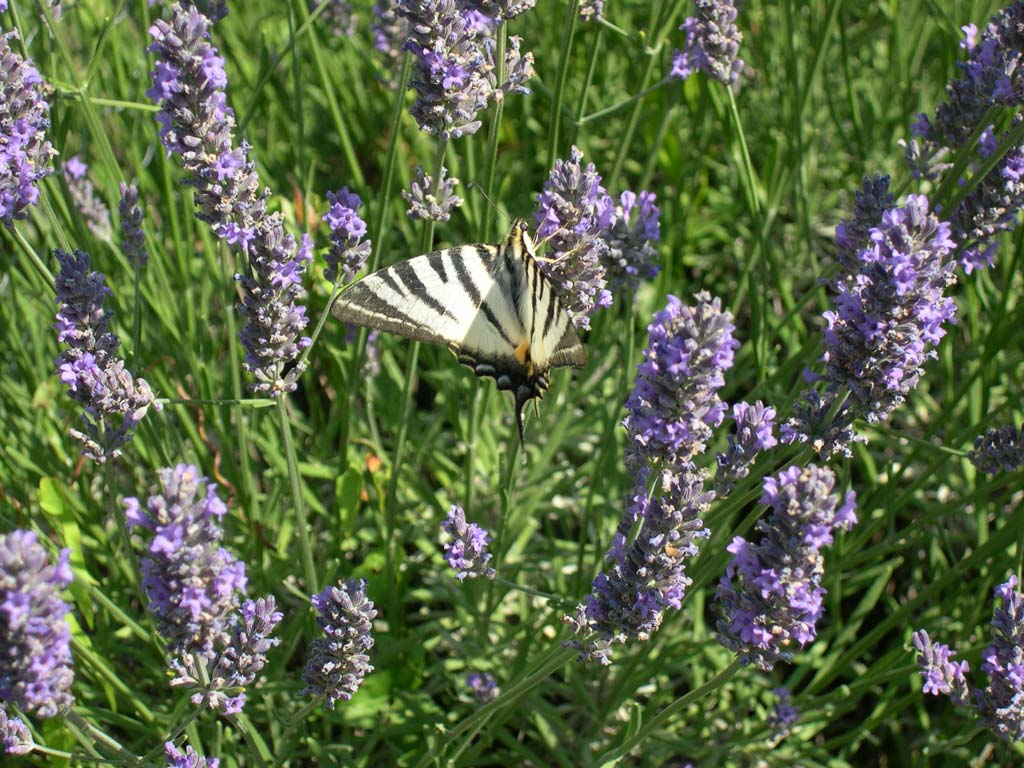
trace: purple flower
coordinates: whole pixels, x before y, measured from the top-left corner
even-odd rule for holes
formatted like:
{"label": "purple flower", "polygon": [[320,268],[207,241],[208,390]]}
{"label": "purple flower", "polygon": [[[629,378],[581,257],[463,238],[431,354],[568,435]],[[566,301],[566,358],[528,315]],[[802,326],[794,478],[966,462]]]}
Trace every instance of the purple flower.
{"label": "purple flower", "polygon": [[137,498],[129,497],[124,500],[127,525],[151,531],[153,535],[147,547],[150,556],[141,562],[143,585],[149,600],[148,610],[156,617],[159,632],[163,635],[173,653],[197,654],[209,660],[229,640],[231,616],[237,609],[246,586],[245,564],[220,545],[223,534],[219,522],[228,509],[216,494],[216,484],[208,483],[194,466],[180,464],[159,471],[161,492],[150,496],[144,509]]}
{"label": "purple flower", "polygon": [[534,218],[537,225],[536,238],[549,242],[550,259],[540,262],[541,269],[555,285],[577,328],[589,328],[590,316],[596,309],[612,305],[612,293],[606,289],[605,268],[602,262],[608,250],[605,234],[615,220],[614,203],[601,184],[601,178],[592,162],[581,167],[583,153],[573,145],[568,160],[557,160],[543,191],[538,196]]}
{"label": "purple flower", "polygon": [[415,178],[411,181],[409,191],[404,190],[400,193],[408,205],[407,215],[414,220],[426,219],[441,222],[450,220],[450,209],[462,206],[463,199],[453,192],[460,181],[456,177],[446,178],[447,169],[442,165],[436,191],[434,192],[434,179],[423,171],[423,167],[417,166]]}
{"label": "purple flower", "polygon": [[372,26],[375,41],[374,47],[386,57],[386,67],[389,71],[393,70],[401,54],[406,41],[409,36],[409,26],[408,21],[397,13],[398,0],[376,0],[373,11],[374,19]]}
{"label": "purple flower", "polygon": [[660,270],[654,245],[660,239],[659,214],[653,193],[641,191],[639,195],[627,190],[620,195],[620,202],[615,208],[614,224],[603,234],[607,249],[602,257],[608,280],[613,290],[628,289],[635,292],[641,281],[654,279]]}
{"label": "purple flower", "polygon": [[695,307],[684,306],[674,295],[648,328],[650,341],[637,372],[634,390],[627,400],[626,428],[628,439],[624,463],[635,475],[634,487],[606,557],[611,566],[594,579],[590,596],[565,619],[576,634],[590,636],[572,644],[581,650],[581,658],[609,664],[612,644],[648,639],[660,626],[665,609],[679,609],[691,580],[686,573],[686,561],[698,553],[697,541],[710,533],[702,521],[715,494],[704,490],[707,470],[696,467],[692,459],[705,452],[714,427],[721,423],[726,408],[716,393],[724,384],[724,371],[731,366],[737,342],[732,338],[731,316],[705,292],[697,294]]}
{"label": "purple flower", "polygon": [[[70,629],[65,618],[70,609],[59,594],[73,579],[69,561],[69,549],[62,550],[55,564],[51,564],[46,549],[39,543],[33,531],[16,530],[6,534],[0,534],[0,649],[0,702],[9,702],[41,718],[53,717],[73,705],[74,698],[70,691],[74,676],[70,646]],[[7,725],[17,734],[17,726]]]}
{"label": "purple flower", "polygon": [[149,30],[154,42],[149,49],[157,58],[148,95],[160,103],[160,137],[169,154],[178,154],[188,177],[186,183],[194,187],[199,219],[209,222],[215,234],[236,249],[246,259],[247,273],[237,275],[243,296],[239,311],[248,320],[239,335],[247,352],[246,367],[257,378],[252,390],[273,398],[294,390],[305,364],[293,364],[301,351],[312,343],[309,338],[299,335],[308,323],[305,307],[296,302],[301,292],[301,277],[312,258],[312,240],[305,234],[297,246],[294,236],[285,233],[281,214],[266,212],[269,190],[261,191],[254,164],[247,158],[248,144],[234,145],[234,113],[226,104],[224,61],[209,42],[209,22],[194,8],[175,5],[170,23],[159,19]]}
{"label": "purple flower", "polygon": [[122,446],[132,439],[135,427],[154,403],[154,396],[145,379],[132,377],[117,354],[119,343],[117,336],[109,330],[109,321],[113,313],[103,307],[105,299],[110,294],[102,274],[90,271],[90,256],[82,251],[67,253],[56,249],[55,255],[61,267],[56,280],[56,301],[59,306],[56,318],[57,341],[67,346],[56,359],[57,372],[62,382],[67,385],[69,397],[85,406],[82,418],[84,431],[71,430],[71,435],[84,443],[83,454],[102,463],[120,455]]}
{"label": "purple flower", "polygon": [[698,70],[702,70],[710,77],[727,85],[734,85],[745,63],[738,57],[742,36],[735,23],[737,12],[733,2],[726,0],[694,0],[696,16],[688,17],[680,28],[686,32],[686,46],[684,50],[675,52],[670,77],[685,79]]}
{"label": "purple flower", "polygon": [[580,0],[579,7],[579,15],[585,21],[592,20],[596,21],[603,18],[604,0]]}
{"label": "purple flower", "polygon": [[51,161],[55,153],[45,133],[49,125],[49,105],[46,99],[49,89],[32,63],[19,56],[10,46],[10,40],[17,37],[17,31],[0,34],[0,222],[9,227],[17,220],[26,218],[26,207],[37,203],[38,195],[38,181],[53,172]]}
{"label": "purple flower", "polygon": [[451,538],[444,546],[444,556],[450,567],[456,571],[456,577],[461,581],[468,577],[473,578],[483,577],[491,579],[496,575],[494,569],[487,566],[492,556],[487,550],[490,539],[488,532],[474,523],[467,523],[463,509],[457,505],[451,505],[447,518],[441,525],[442,530]]}
{"label": "purple flower", "polygon": [[415,55],[411,87],[417,91],[417,99],[410,111],[423,131],[444,139],[475,133],[481,125],[476,114],[486,106],[494,87],[479,34],[455,0],[410,0],[399,4],[395,11],[408,22],[409,36],[404,47]]}
{"label": "purple flower", "polygon": [[923,681],[923,692],[935,695],[948,695],[956,706],[969,706],[982,718],[982,722],[1004,740],[1024,741],[1024,595],[1018,589],[1017,576],[1011,575],[1006,582],[997,586],[994,591],[996,602],[991,623],[993,641],[982,654],[982,670],[989,679],[984,689],[969,689],[966,677],[969,667],[966,661],[952,662],[953,654],[947,645],[932,642],[926,631],[920,630],[912,634]]}
{"label": "purple flower", "polygon": [[773,432],[774,428],[775,409],[758,401],[753,405],[743,402],[733,405],[732,417],[736,424],[736,435],[729,435],[729,447],[727,452],[717,456],[718,470],[715,478],[717,496],[723,496],[731,490],[736,481],[748,476],[750,467],[759,453],[778,444]]}
{"label": "purple flower", "polygon": [[207,758],[197,753],[191,746],[187,746],[184,753],[177,749],[172,742],[168,741],[164,746],[165,755],[167,768],[219,768],[219,758]]}
{"label": "purple flower", "polygon": [[466,675],[466,684],[479,704],[485,704],[496,699],[500,693],[500,687],[498,687],[494,678],[490,673],[484,673],[472,672]]}
{"label": "purple flower", "polygon": [[824,613],[823,598],[826,591],[821,585],[824,568],[822,548],[832,543],[834,529],[850,530],[856,522],[854,493],[850,490],[843,501],[834,491],[835,477],[831,470],[811,464],[803,468],[793,466],[774,477],[766,478],[761,503],[769,505],[773,512],[768,520],[759,520],[756,527],[762,534],[761,542],[754,544],[737,535],[727,549],[733,556],[714,596],[721,606],[723,615],[717,624],[717,639],[725,647],[740,654],[741,661],[769,671],[778,660],[790,661],[794,651],[805,646],[816,637],[816,622]]}
{"label": "purple flower", "polygon": [[170,684],[175,687],[181,686],[195,690],[191,697],[192,703],[198,705],[205,702],[209,708],[219,710],[222,715],[234,715],[241,712],[246,700],[245,689],[255,681],[257,675],[265,665],[267,651],[279,644],[280,640],[269,636],[284,615],[276,610],[276,602],[273,596],[246,601],[242,605],[239,613],[232,616],[233,624],[230,638],[210,663],[203,654],[184,650],[170,664],[175,675]]}
{"label": "purple flower", "polygon": [[771,690],[778,700],[773,711],[769,714],[768,721],[772,741],[777,743],[787,737],[799,718],[799,710],[791,704],[791,692],[786,688],[780,687]]}
{"label": "purple flower", "polygon": [[972,464],[980,470],[989,474],[996,474],[1002,471],[1011,472],[1024,465],[1024,427],[1018,429],[1009,424],[998,428],[991,428],[975,440],[973,451],[969,452],[968,457]]}
{"label": "purple flower", "polygon": [[358,195],[349,191],[347,187],[343,187],[337,192],[327,192],[326,196],[331,208],[322,216],[331,231],[331,244],[325,259],[327,266],[324,276],[333,283],[337,283],[340,271],[344,283],[351,282],[366,263],[371,249],[370,241],[364,239],[368,228],[358,211],[362,204]]}
{"label": "purple flower", "polygon": [[696,293],[694,306],[685,306],[676,296],[669,295],[667,307],[655,315],[653,323],[648,327],[649,343],[638,371],[634,388],[626,403],[628,413],[624,422],[629,440],[626,450],[626,465],[631,468],[647,466],[678,472],[690,467],[694,457],[704,453],[716,427],[721,424],[728,407],[716,393],[725,384],[724,374],[733,364],[734,351],[740,344],[731,336],[735,330],[730,313],[722,310],[720,300],[705,292]]}
{"label": "purple flower", "polygon": [[509,20],[533,8],[537,0],[464,0],[464,6],[477,11],[488,17],[503,20]]}
{"label": "purple flower", "polygon": [[855,194],[854,212],[851,218],[841,221],[835,229],[836,261],[847,274],[856,274],[860,267],[860,252],[871,245],[871,233],[878,225],[884,214],[895,207],[893,195],[889,190],[890,184],[890,176],[876,175],[865,175],[862,180],[862,186]]}
{"label": "purple flower", "polygon": [[824,459],[839,451],[847,453],[851,424],[857,417],[872,422],[884,421],[917,385],[926,360],[936,355],[932,349],[946,333],[943,324],[952,321],[956,312],[952,299],[943,296],[944,289],[955,281],[950,226],[930,213],[926,197],[909,195],[905,207],[884,210],[878,226],[870,230],[868,244],[857,252],[857,269],[842,270],[833,280],[836,310],[823,313],[828,325],[824,334],[825,396],[806,393],[795,417],[782,428],[783,442],[809,442]]}
{"label": "purple flower", "polygon": [[[1024,52],[1020,31],[1024,22],[1024,4],[1016,2],[993,16],[978,41],[976,25],[962,27],[965,37],[961,45],[968,53],[967,61],[960,63],[961,76],[948,84],[945,101],[935,111],[934,120],[923,114],[914,131],[917,138],[905,144],[907,159],[915,175],[933,179],[952,168],[948,158],[951,153],[965,151],[971,137],[984,126],[983,120],[992,106],[1020,107],[1024,102]],[[991,265],[996,247],[995,234],[1016,227],[1017,214],[1024,203],[1024,145],[1011,146],[1007,152],[949,215],[953,236],[961,247],[960,264],[968,274],[974,269]],[[1006,136],[1005,132],[997,137],[988,125],[974,151],[977,159],[968,168],[973,172]],[[1021,118],[1015,114],[1012,125],[1019,125]]]}
{"label": "purple flower", "polygon": [[82,216],[93,235],[99,239],[109,243],[112,233],[109,209],[101,198],[97,196],[94,186],[87,176],[88,166],[76,155],[61,166],[74,207]]}
{"label": "purple flower", "polygon": [[[351,37],[356,31],[356,19],[352,11],[351,2],[347,0],[332,0],[325,6],[318,20],[328,28],[331,34],[336,37],[346,36]],[[312,12],[321,5],[320,0],[309,0],[309,8]]]}
{"label": "purple flower", "polygon": [[121,220],[122,238],[122,250],[131,263],[138,269],[144,268],[148,260],[148,255],[145,245],[145,237],[142,227],[143,214],[138,205],[138,191],[134,184],[128,185],[122,182],[119,186],[120,192],[120,197],[118,209]]}
{"label": "purple flower", "polygon": [[30,731],[21,719],[8,713],[4,706],[0,703],[0,752],[11,755],[29,754],[33,749],[34,745]]}
{"label": "purple flower", "polygon": [[351,579],[346,582],[339,581],[338,586],[330,586],[312,598],[312,603],[319,613],[317,622],[327,637],[313,640],[310,657],[301,678],[309,685],[300,693],[326,696],[328,708],[333,709],[337,700],[349,701],[373,668],[369,662],[368,651],[373,647],[372,622],[377,615],[373,602],[367,598],[365,580]]}

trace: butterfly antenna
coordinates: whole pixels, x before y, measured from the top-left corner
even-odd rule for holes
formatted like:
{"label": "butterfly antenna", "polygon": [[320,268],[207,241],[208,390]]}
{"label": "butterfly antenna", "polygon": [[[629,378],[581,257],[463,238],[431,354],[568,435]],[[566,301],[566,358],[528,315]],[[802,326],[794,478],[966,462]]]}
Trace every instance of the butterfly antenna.
{"label": "butterfly antenna", "polygon": [[489,197],[480,184],[475,181],[467,182],[467,189],[476,188],[491,207],[507,220],[511,221],[513,219],[506,210],[505,210]]}

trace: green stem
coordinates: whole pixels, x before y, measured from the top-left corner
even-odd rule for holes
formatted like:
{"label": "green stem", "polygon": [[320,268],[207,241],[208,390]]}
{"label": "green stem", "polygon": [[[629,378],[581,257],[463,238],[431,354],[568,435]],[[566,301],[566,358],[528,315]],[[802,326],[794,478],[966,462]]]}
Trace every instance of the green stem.
{"label": "green stem", "polygon": [[126,764],[139,764],[139,758],[128,750],[112,737],[101,730],[95,725],[70,709],[63,715],[66,720],[85,733],[93,737],[96,741],[112,751]]}
{"label": "green stem", "polygon": [[673,716],[699,700],[731,678],[742,665],[738,656],[724,669],[704,684],[692,690],[665,707],[656,715],[640,727],[632,737],[626,739],[617,747],[612,749],[598,757],[595,764],[601,766],[618,760],[639,744]]}
{"label": "green stem", "polygon": [[13,233],[13,238],[39,274],[52,289],[55,285],[55,279],[53,274],[31,246],[17,227],[13,227],[8,230],[9,233]]}
{"label": "green stem", "polygon": [[318,586],[303,498],[290,421],[287,409],[286,397],[282,395],[278,401],[278,412],[281,432],[285,447],[289,478],[296,515],[295,520],[302,564],[306,582],[305,587],[311,594],[317,592]]}
{"label": "green stem", "polygon": [[202,399],[180,398],[158,398],[154,401],[163,405],[169,404],[176,405],[191,405],[195,406],[208,405],[228,405],[249,407],[256,408],[265,408],[275,405],[279,400],[268,398],[260,398]]}
{"label": "green stem", "polygon": [[573,0],[567,7],[568,17],[565,22],[560,50],[561,54],[561,61],[553,98],[549,147],[547,167],[552,168],[558,155],[560,124],[561,119],[563,95],[569,67],[571,49],[578,16],[579,0]]}

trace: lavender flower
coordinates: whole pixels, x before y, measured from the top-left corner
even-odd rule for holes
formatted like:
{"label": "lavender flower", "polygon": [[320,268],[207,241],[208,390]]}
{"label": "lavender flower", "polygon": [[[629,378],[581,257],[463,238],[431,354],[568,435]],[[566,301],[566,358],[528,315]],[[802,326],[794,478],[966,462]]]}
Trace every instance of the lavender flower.
{"label": "lavender flower", "polygon": [[665,609],[679,609],[691,580],[686,573],[686,560],[698,553],[697,541],[710,535],[702,522],[715,493],[703,491],[708,471],[696,467],[692,460],[706,450],[712,427],[720,424],[726,408],[717,395],[738,343],[732,338],[731,316],[706,291],[696,295],[696,307],[685,307],[674,295],[648,328],[650,341],[638,370],[633,392],[628,398],[626,466],[635,474],[635,485],[608,553],[609,568],[594,579],[591,594],[565,620],[577,635],[589,634],[587,639],[572,642],[581,652],[581,658],[609,664],[612,644],[648,639],[660,626]]}
{"label": "lavender flower", "polygon": [[9,42],[19,34],[13,31],[0,36],[0,222],[9,227],[17,220],[26,218],[26,207],[35,204],[38,198],[38,181],[53,172],[50,162],[55,152],[44,136],[49,124],[49,105],[46,98],[50,90],[32,63],[14,52]]}
{"label": "lavender flower", "polygon": [[351,579],[329,587],[312,598],[312,603],[321,615],[316,620],[327,636],[314,640],[302,679],[309,685],[300,693],[326,696],[328,708],[333,709],[337,700],[347,701],[354,695],[366,675],[373,670],[367,653],[373,646],[372,621],[377,615],[373,602],[367,599],[365,580]]}
{"label": "lavender flower", "polygon": [[374,330],[369,332],[367,336],[363,363],[361,369],[361,375],[366,379],[370,379],[376,377],[381,372],[381,362],[378,332]]}
{"label": "lavender flower", "polygon": [[[355,33],[356,25],[356,19],[352,11],[351,2],[347,0],[331,0],[324,8],[319,18],[320,22],[325,25],[333,36],[338,37],[344,36],[350,37]],[[309,8],[312,12],[321,4],[320,0],[309,0]]]}
{"label": "lavender flower", "polygon": [[109,209],[104,202],[96,193],[94,186],[87,176],[88,167],[76,154],[61,166],[75,208],[82,216],[93,235],[99,239],[109,243],[112,233]]}
{"label": "lavender flower", "polygon": [[444,556],[450,567],[456,571],[456,577],[461,581],[468,577],[473,578],[483,577],[491,579],[496,575],[494,569],[487,566],[492,556],[487,550],[490,540],[490,536],[487,531],[474,523],[467,523],[463,509],[457,505],[451,505],[447,518],[441,525],[442,530],[452,538],[444,546]]}
{"label": "lavender flower", "polygon": [[366,224],[357,211],[363,205],[358,195],[349,191],[347,187],[343,187],[337,192],[327,192],[326,196],[331,206],[323,218],[331,230],[331,244],[325,259],[327,266],[324,273],[326,278],[333,283],[337,283],[340,271],[344,283],[350,283],[364,266],[370,254],[371,244],[369,240],[364,240],[367,230]]}
{"label": "lavender flower", "polygon": [[[915,175],[933,178],[952,167],[947,158],[953,152],[966,151],[971,137],[980,130],[981,138],[973,150],[978,160],[971,165],[972,170],[993,152],[1006,136],[995,137],[992,126],[983,123],[990,108],[994,106],[1020,107],[1024,102],[1024,47],[1020,31],[1024,22],[1024,3],[1016,2],[992,17],[978,41],[975,25],[965,26],[962,47],[968,51],[968,60],[959,65],[963,75],[947,85],[947,100],[937,108],[933,120],[922,114],[914,127],[915,139],[905,144],[907,159]],[[991,265],[996,247],[995,234],[1016,227],[1017,213],[1024,204],[1024,144],[1009,147],[1007,152],[951,213],[953,236],[961,246],[960,264],[968,274],[974,269]],[[1017,114],[1012,123],[1018,125],[1021,119]]]}
{"label": "lavender flower", "polygon": [[893,195],[889,190],[890,177],[877,174],[863,177],[861,188],[855,193],[854,214],[850,219],[842,220],[835,229],[836,260],[846,274],[856,274],[860,268],[860,252],[871,245],[871,234],[881,220],[884,214],[895,207]]}
{"label": "lavender flower", "polygon": [[453,192],[459,183],[456,177],[446,178],[447,169],[442,165],[435,192],[434,179],[419,166],[416,170],[416,177],[411,181],[409,191],[404,190],[400,193],[409,206],[407,214],[413,220],[426,219],[441,222],[450,220],[450,209],[462,206],[464,200]]}
{"label": "lavender flower", "polygon": [[[526,95],[531,94],[530,89],[524,84],[534,76],[534,57],[532,52],[521,53],[521,46],[522,40],[517,36],[509,36],[507,43],[505,66],[506,80],[495,89],[493,96],[496,101],[503,101],[506,95],[516,93]],[[486,50],[490,54],[490,46]]]}
{"label": "lavender flower", "polygon": [[579,4],[579,15],[585,21],[591,20],[596,21],[603,18],[604,0],[581,0]]}
{"label": "lavender flower", "polygon": [[187,746],[184,753],[177,749],[172,742],[165,742],[165,755],[167,768],[219,768],[219,759],[213,758],[207,758],[197,753],[191,746]]}
{"label": "lavender flower", "polygon": [[300,334],[308,322],[305,307],[297,303],[303,274],[312,257],[312,240],[305,234],[297,247],[294,237],[284,232],[281,215],[265,211],[270,190],[261,191],[254,164],[247,158],[248,144],[234,145],[234,113],[226,105],[224,61],[208,41],[208,21],[194,9],[175,4],[171,21],[156,21],[149,30],[154,42],[148,50],[158,58],[152,74],[154,86],[146,94],[160,103],[160,137],[169,154],[178,154],[188,175],[187,183],[194,187],[199,219],[209,222],[214,232],[247,259],[248,273],[235,276],[241,283],[243,297],[239,312],[248,319],[239,336],[247,351],[246,368],[255,375],[254,391],[274,398],[293,390],[305,364],[293,364],[300,352],[312,342]]}
{"label": "lavender flower", "polygon": [[736,481],[748,476],[750,467],[759,453],[778,444],[773,432],[774,428],[775,409],[758,401],[753,405],[743,402],[733,405],[732,417],[736,424],[736,435],[729,435],[729,447],[727,452],[717,456],[718,470],[715,479],[717,495],[722,496],[730,492]]}
{"label": "lavender flower", "polygon": [[604,235],[607,250],[602,258],[610,285],[615,290],[628,289],[634,293],[642,280],[653,280],[660,271],[657,261],[657,253],[653,245],[660,239],[659,214],[653,193],[641,191],[639,195],[627,190],[620,195],[620,202],[615,209],[614,222]]}
{"label": "lavender flower", "polygon": [[533,8],[537,0],[465,0],[464,5],[489,17],[502,20],[509,20]]}
{"label": "lavender flower", "polygon": [[996,474],[1002,471],[1011,472],[1024,465],[1024,427],[1018,429],[1009,424],[1003,427],[988,429],[985,434],[976,438],[973,450],[969,452],[968,457],[972,464],[980,470],[989,474]]}
{"label": "lavender flower", "polygon": [[770,670],[779,659],[790,661],[796,647],[803,648],[816,637],[816,621],[824,614],[823,600],[826,590],[821,586],[824,564],[821,548],[832,543],[834,529],[850,530],[856,522],[854,492],[849,490],[843,502],[834,491],[835,477],[831,470],[811,464],[803,468],[793,466],[774,477],[765,478],[762,502],[772,508],[771,519],[758,521],[756,527],[762,534],[761,542],[753,544],[741,537],[735,537],[727,549],[733,556],[714,596],[722,607],[723,616],[718,622],[717,640],[727,648],[738,653],[745,664],[751,663],[763,670]]}
{"label": "lavender flower", "polygon": [[494,678],[490,673],[482,673],[472,672],[466,675],[466,683],[476,700],[480,704],[485,704],[496,699],[500,693],[500,687],[498,687]]}
{"label": "lavender flower", "polygon": [[953,654],[947,645],[932,642],[926,631],[920,630],[912,634],[913,643],[919,654],[917,658],[924,681],[923,692],[938,695],[948,695],[956,706],[969,706],[982,718],[982,722],[1004,740],[1024,741],[1024,594],[1017,590],[1018,580],[1012,574],[1006,582],[997,586],[994,591],[997,602],[991,623],[993,641],[982,654],[982,669],[989,679],[984,689],[969,689],[966,677],[969,667],[966,661],[957,662],[951,661]]}
{"label": "lavender flower", "polygon": [[628,414],[624,423],[630,441],[626,449],[626,465],[633,470],[646,466],[680,472],[690,468],[693,458],[704,452],[715,428],[721,424],[727,408],[716,393],[725,384],[724,372],[732,366],[734,352],[740,344],[731,336],[735,330],[730,313],[722,310],[720,301],[704,291],[695,295],[695,306],[685,306],[676,296],[669,295],[667,307],[655,315],[653,323],[648,327],[649,343],[638,371],[634,388],[626,403]]}
{"label": "lavender flower", "polygon": [[[74,676],[70,646],[70,630],[65,618],[70,608],[58,594],[73,581],[68,549],[62,550],[55,564],[51,564],[45,548],[38,541],[33,531],[16,530],[6,534],[0,534],[0,665],[0,702],[10,702],[42,719],[52,717],[72,706],[74,698],[70,691]],[[9,722],[7,726],[14,738],[20,730]]]}
{"label": "lavender flower", "polygon": [[476,132],[481,126],[476,114],[485,107],[493,89],[487,62],[476,31],[455,0],[411,0],[398,4],[397,13],[408,21],[410,35],[404,47],[415,55],[411,85],[419,95],[410,111],[422,130],[441,139],[455,138]]}
{"label": "lavender flower", "polygon": [[280,640],[269,636],[284,615],[276,610],[276,601],[272,596],[255,600],[247,600],[241,605],[240,615],[235,615],[230,639],[210,664],[202,653],[184,651],[170,664],[175,676],[170,685],[196,689],[191,698],[192,703],[198,705],[205,702],[209,708],[219,710],[222,715],[234,715],[241,712],[246,700],[245,689],[255,681],[257,675],[265,665],[267,651],[279,644]]}
{"label": "lavender flower", "polygon": [[228,510],[216,493],[216,485],[205,480],[194,466],[180,464],[159,471],[161,492],[150,496],[144,509],[137,498],[129,497],[124,500],[127,524],[154,532],[147,548],[150,556],[141,562],[143,585],[149,599],[148,610],[156,616],[159,630],[174,653],[197,654],[207,659],[213,659],[217,647],[225,645],[230,637],[230,616],[237,609],[246,585],[245,564],[219,545],[224,534],[218,522]]}
{"label": "lavender flower", "polygon": [[670,77],[686,79],[699,69],[712,78],[726,85],[733,85],[737,81],[745,63],[737,57],[743,38],[735,23],[737,11],[731,0],[693,0],[697,15],[686,19],[680,29],[686,31],[686,46],[684,50],[675,52]]}
{"label": "lavender flower", "polygon": [[792,727],[799,720],[799,712],[796,707],[791,704],[791,692],[786,688],[781,687],[771,690],[778,700],[773,711],[769,714],[768,721],[771,741],[776,743],[784,739],[790,734]]}
{"label": "lavender flower", "polygon": [[601,178],[592,162],[581,167],[583,153],[573,145],[568,161],[557,159],[542,193],[537,196],[538,207],[533,216],[537,225],[536,237],[548,241],[551,259],[540,263],[541,268],[554,283],[577,328],[589,328],[589,317],[596,309],[612,305],[612,293],[606,289],[605,270],[602,262],[608,249],[604,236],[615,220],[614,204],[601,183]]}
{"label": "lavender flower", "polygon": [[112,312],[104,309],[104,300],[110,294],[102,274],[90,271],[90,256],[81,250],[71,254],[58,250],[54,253],[61,267],[56,279],[56,301],[59,306],[55,326],[58,342],[68,345],[56,358],[57,371],[71,398],[86,407],[82,419],[84,431],[71,430],[70,434],[84,443],[83,454],[102,463],[121,454],[121,447],[133,438],[134,429],[154,402],[154,395],[143,378],[133,379],[118,355],[119,339],[108,327]]}
{"label": "lavender flower", "polygon": [[922,630],[912,633],[912,641],[919,654],[917,659],[924,682],[922,692],[935,695],[945,694],[950,696],[951,700],[959,706],[966,706],[969,702],[969,689],[965,677],[970,668],[966,661],[955,662],[951,659],[955,654],[949,650],[948,645],[932,642],[927,632]]}
{"label": "lavender flower", "polygon": [[138,192],[135,184],[127,185],[122,182],[119,186],[120,191],[119,210],[122,233],[122,250],[131,263],[138,269],[144,269],[148,260],[142,223],[143,214],[138,205]]}
{"label": "lavender flower", "polygon": [[943,324],[955,318],[955,304],[942,294],[946,287],[956,281],[950,256],[953,249],[949,225],[930,213],[927,197],[909,195],[905,207],[885,211],[878,226],[870,231],[870,243],[857,253],[858,271],[841,272],[833,281],[837,310],[823,313],[828,325],[824,335],[826,395],[805,395],[805,402],[782,430],[783,442],[809,441],[823,458],[849,450],[843,439],[856,417],[872,422],[884,421],[917,385],[925,361],[936,354],[929,347],[938,343],[945,334]]}
{"label": "lavender flower", "polygon": [[408,21],[397,13],[398,0],[377,0],[373,8],[374,20],[372,26],[375,42],[374,47],[384,55],[386,60],[386,66],[389,71],[393,70],[409,36],[409,26]]}
{"label": "lavender flower", "polygon": [[208,19],[210,23],[215,23],[226,17],[229,11],[227,0],[183,0],[185,5],[194,8]]}
{"label": "lavender flower", "polygon": [[34,749],[34,743],[27,727],[20,718],[8,714],[5,707],[0,703],[0,753],[12,755],[28,754]]}

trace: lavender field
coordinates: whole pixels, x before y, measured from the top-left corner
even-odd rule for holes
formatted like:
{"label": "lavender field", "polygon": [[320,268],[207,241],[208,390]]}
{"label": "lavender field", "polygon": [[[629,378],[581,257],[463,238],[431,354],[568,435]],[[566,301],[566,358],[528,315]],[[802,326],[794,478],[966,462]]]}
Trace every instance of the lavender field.
{"label": "lavender field", "polygon": [[1024,765],[1024,241],[1024,4],[957,0],[384,0],[0,1],[0,708],[2,766],[445,766],[895,767]]}

